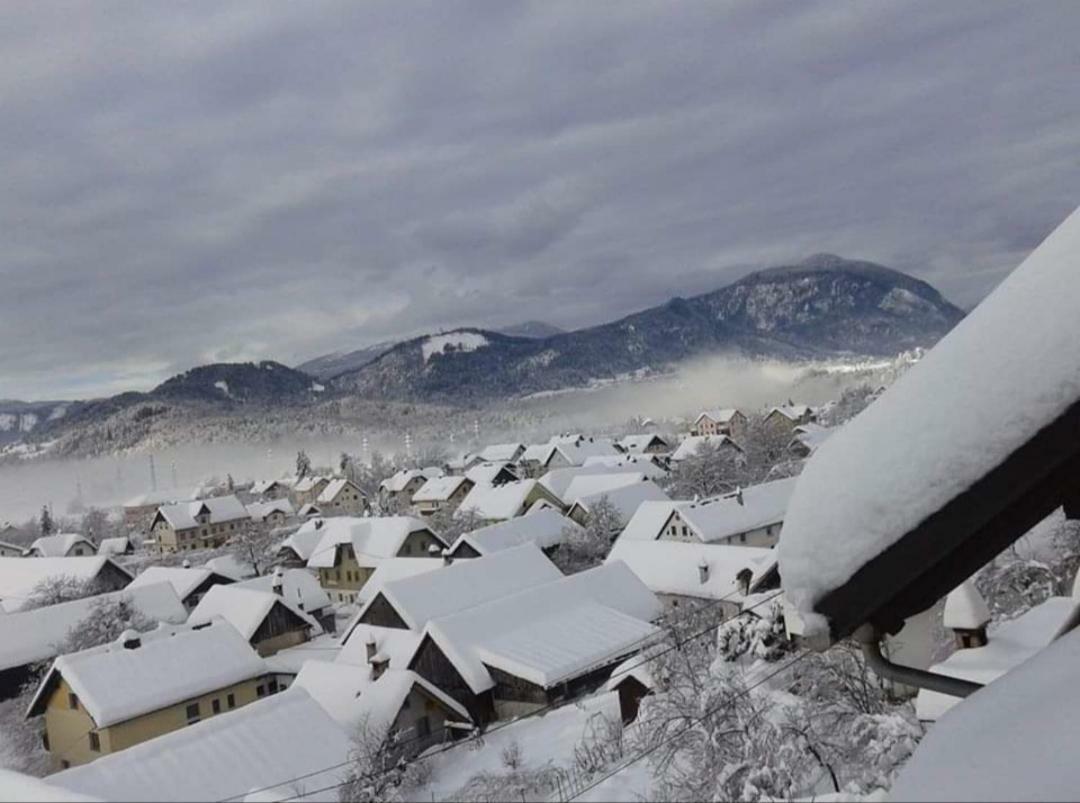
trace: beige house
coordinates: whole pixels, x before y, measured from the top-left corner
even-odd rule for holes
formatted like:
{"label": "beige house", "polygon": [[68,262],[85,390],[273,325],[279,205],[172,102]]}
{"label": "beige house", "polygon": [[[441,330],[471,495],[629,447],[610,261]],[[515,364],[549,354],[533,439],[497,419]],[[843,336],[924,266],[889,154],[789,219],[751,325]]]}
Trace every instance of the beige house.
{"label": "beige house", "polygon": [[47,558],[62,557],[81,557],[97,555],[97,546],[91,541],[78,533],[62,533],[37,538],[26,551],[25,555],[29,557],[43,557]]}
{"label": "beige house", "polygon": [[381,482],[379,488],[379,494],[380,502],[385,506],[397,502],[407,505],[411,504],[413,496],[424,484],[430,478],[443,476],[444,472],[440,469],[434,468],[425,468],[423,469],[403,469]]}
{"label": "beige house", "polygon": [[318,571],[320,583],[334,601],[347,604],[355,602],[359,592],[383,560],[396,557],[430,557],[441,552],[449,546],[420,519],[406,516],[325,519],[322,529],[323,536],[309,558],[307,567]]}
{"label": "beige house", "polygon": [[244,532],[250,523],[250,514],[236,496],[231,495],[178,504],[160,506],[151,524],[151,534],[162,552],[189,551],[221,546],[231,538]]}
{"label": "beige house", "polygon": [[299,508],[306,504],[315,504],[317,499],[329,483],[330,479],[320,476],[306,476],[295,483],[292,490],[292,496],[294,504]]}
{"label": "beige house", "polygon": [[7,557],[21,557],[23,554],[24,548],[18,545],[2,541],[0,541],[0,558]]}
{"label": "beige house", "polygon": [[740,441],[746,434],[748,427],[748,418],[737,408],[707,409],[700,413],[691,427],[690,434],[695,436],[708,435],[726,435]]}
{"label": "beige house", "polygon": [[290,600],[286,600],[280,592],[269,591],[234,584],[212,586],[201,599],[189,617],[188,624],[195,626],[207,624],[219,618],[231,624],[261,656],[270,656],[281,650],[307,642],[313,636],[324,632],[318,622]]}
{"label": "beige house", "polygon": [[278,690],[264,662],[229,624],[219,621],[200,629],[182,627],[160,628],[144,635],[128,630],[117,641],[57,658],[39,687],[26,716],[44,715],[43,743],[62,768],[83,764],[242,706]]}
{"label": "beige house", "polygon": [[293,516],[294,512],[291,502],[287,498],[249,503],[246,507],[253,524],[261,528],[266,532],[285,526]]}
{"label": "beige house", "polygon": [[354,482],[345,478],[337,478],[328,482],[314,502],[323,515],[346,515],[357,516],[368,510],[369,506],[366,495]]}
{"label": "beige house", "polygon": [[447,476],[429,479],[417,490],[412,499],[413,505],[422,516],[430,516],[442,510],[456,510],[460,504],[475,484],[473,480],[465,476]]}
{"label": "beige house", "polygon": [[815,416],[810,406],[789,404],[788,405],[771,408],[763,420],[763,426],[768,433],[777,437],[792,437],[797,427],[815,421]]}
{"label": "beige house", "polygon": [[123,507],[124,524],[127,531],[136,532],[144,535],[149,534],[151,525],[158,510],[162,505],[184,503],[193,501],[200,495],[189,490],[184,491],[170,490],[155,491],[134,497],[126,501]]}
{"label": "beige house", "polygon": [[457,511],[459,515],[472,515],[482,521],[490,523],[508,520],[523,514],[540,500],[545,500],[560,511],[564,508],[563,503],[540,481],[532,479],[506,483],[498,486],[476,485],[464,498]]}

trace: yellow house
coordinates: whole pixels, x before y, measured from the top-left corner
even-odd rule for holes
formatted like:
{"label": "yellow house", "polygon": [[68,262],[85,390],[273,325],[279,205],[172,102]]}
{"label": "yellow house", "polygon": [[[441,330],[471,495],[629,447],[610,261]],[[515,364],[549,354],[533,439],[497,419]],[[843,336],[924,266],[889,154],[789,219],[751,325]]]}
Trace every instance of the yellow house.
{"label": "yellow house", "polygon": [[449,546],[420,519],[408,516],[387,516],[389,517],[341,518],[325,520],[321,529],[324,534],[308,560],[307,566],[318,571],[320,583],[334,602],[355,603],[358,593],[374,572],[380,562],[393,557],[431,557]]}
{"label": "yellow house", "polygon": [[278,691],[277,682],[265,663],[234,628],[221,620],[203,628],[163,627],[145,634],[127,630],[117,641],[57,658],[41,683],[26,716],[44,716],[43,743],[62,768],[80,765],[242,706]]}
{"label": "yellow house", "polygon": [[163,552],[188,551],[220,546],[231,538],[244,532],[251,522],[250,514],[236,496],[230,495],[191,502],[160,506],[151,523],[151,534]]}

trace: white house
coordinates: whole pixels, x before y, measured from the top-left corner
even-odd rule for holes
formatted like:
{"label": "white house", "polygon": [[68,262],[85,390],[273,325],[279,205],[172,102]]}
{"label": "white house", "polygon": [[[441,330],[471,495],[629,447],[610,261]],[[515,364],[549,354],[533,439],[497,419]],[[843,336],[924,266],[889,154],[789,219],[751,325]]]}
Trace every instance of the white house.
{"label": "white house", "polygon": [[674,463],[680,462],[696,455],[701,447],[706,444],[734,457],[741,455],[743,451],[735,441],[728,436],[722,435],[708,435],[690,436],[682,440],[677,448],[672,454],[670,459]]}
{"label": "white house", "polygon": [[545,499],[553,505],[561,507],[561,501],[537,480],[530,479],[494,486],[478,485],[473,487],[458,507],[457,514],[471,514],[485,521],[502,521],[522,515],[538,500]]}
{"label": "white house", "polygon": [[452,559],[478,557],[509,549],[530,542],[546,552],[562,543],[569,532],[581,531],[580,525],[563,515],[556,509],[534,510],[521,516],[464,533],[452,545],[449,554]]}
{"label": "white house", "polygon": [[78,533],[62,533],[37,538],[25,552],[26,556],[51,558],[56,557],[72,557],[91,556],[97,554],[97,546],[91,541]]}
{"label": "white house", "polygon": [[788,503],[798,478],[793,477],[747,487],[736,492],[680,506],[673,510],[663,525],[659,537],[666,540],[679,540],[709,543],[720,542],[750,546],[770,547],[775,545],[779,538]]}

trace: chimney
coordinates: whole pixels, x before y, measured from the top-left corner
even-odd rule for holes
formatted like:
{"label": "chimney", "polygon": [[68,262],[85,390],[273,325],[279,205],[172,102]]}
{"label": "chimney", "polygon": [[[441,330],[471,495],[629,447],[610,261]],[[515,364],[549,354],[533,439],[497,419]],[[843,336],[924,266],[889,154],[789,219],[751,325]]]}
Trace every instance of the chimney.
{"label": "chimney", "polygon": [[297,585],[296,589],[297,603],[297,607],[300,611],[304,611],[304,604],[302,594],[299,585]]}
{"label": "chimney", "polygon": [[280,566],[274,569],[271,587],[274,594],[278,596],[283,596],[283,572]]}
{"label": "chimney", "polygon": [[433,544],[428,547],[428,554],[432,557],[436,557],[440,556],[443,550],[436,544]]}
{"label": "chimney", "polygon": [[322,519],[316,519],[314,523],[314,528],[317,530],[321,529],[324,523]]}
{"label": "chimney", "polygon": [[383,675],[388,667],[389,659],[386,655],[380,652],[368,659],[371,666],[372,680],[376,680]]}
{"label": "chimney", "polygon": [[737,488],[735,497],[737,502],[740,506],[744,506],[744,501],[743,492],[741,487]]}
{"label": "chimney", "polygon": [[738,572],[736,577],[738,585],[740,589],[740,593],[745,596],[749,594],[751,582],[753,576],[751,569],[745,568]]}
{"label": "chimney", "polygon": [[370,664],[375,657],[377,650],[377,643],[374,635],[369,635],[365,643],[366,653],[366,659]]}
{"label": "chimney", "polygon": [[123,632],[119,639],[123,648],[129,650],[138,649],[141,645],[141,639],[139,633],[131,628]]}
{"label": "chimney", "polygon": [[709,566],[703,555],[698,564],[698,569],[699,583],[704,584],[708,581],[709,575]]}
{"label": "chimney", "polygon": [[450,553],[450,549],[441,549],[441,555],[445,566],[450,566],[453,562],[453,558]]}
{"label": "chimney", "polygon": [[190,560],[189,560],[185,558],[182,562],[182,568],[186,569],[190,569],[191,565]]}

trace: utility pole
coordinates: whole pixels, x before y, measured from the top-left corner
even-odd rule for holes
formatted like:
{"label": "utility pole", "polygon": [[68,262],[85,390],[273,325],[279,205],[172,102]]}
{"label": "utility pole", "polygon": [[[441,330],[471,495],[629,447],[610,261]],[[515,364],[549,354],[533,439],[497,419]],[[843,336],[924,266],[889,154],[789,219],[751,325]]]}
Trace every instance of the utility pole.
{"label": "utility pole", "polygon": [[149,465],[151,485],[153,491],[157,490],[156,472],[153,453],[149,454]]}

